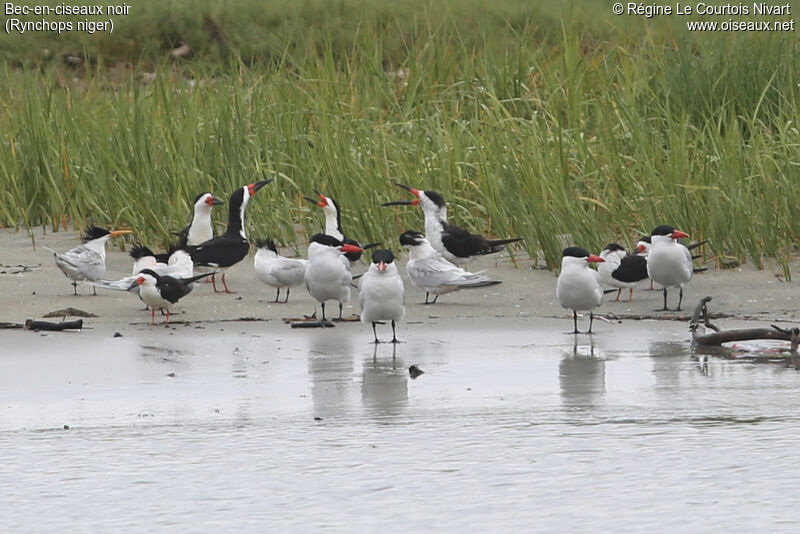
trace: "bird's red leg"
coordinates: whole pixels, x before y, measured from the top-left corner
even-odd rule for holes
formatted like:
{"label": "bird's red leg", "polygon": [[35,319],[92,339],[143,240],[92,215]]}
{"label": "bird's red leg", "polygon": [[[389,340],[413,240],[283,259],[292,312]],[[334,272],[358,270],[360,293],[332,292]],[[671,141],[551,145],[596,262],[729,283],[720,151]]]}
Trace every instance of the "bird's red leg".
{"label": "bird's red leg", "polygon": [[225,289],[225,292],[231,294],[229,293],[233,293],[227,286],[225,277],[225,273],[222,274],[222,279],[223,285]]}
{"label": "bird's red leg", "polygon": [[156,323],[155,322],[155,309],[153,306],[151,309],[151,324],[153,327]]}
{"label": "bird's red leg", "polygon": [[618,292],[616,297],[615,302],[618,302],[620,297],[621,292],[621,288],[618,288]]}
{"label": "bird's red leg", "polygon": [[[215,280],[215,275],[214,273],[211,277],[211,280],[214,292],[217,293],[222,292],[217,290]],[[224,281],[224,278],[223,279]]]}
{"label": "bird's red leg", "polygon": [[166,312],[166,316],[165,325],[166,327],[169,323],[170,316],[170,312],[167,308]]}
{"label": "bird's red leg", "polygon": [[630,293],[629,294],[629,298],[628,302],[631,302],[632,300],[633,288],[629,288]]}

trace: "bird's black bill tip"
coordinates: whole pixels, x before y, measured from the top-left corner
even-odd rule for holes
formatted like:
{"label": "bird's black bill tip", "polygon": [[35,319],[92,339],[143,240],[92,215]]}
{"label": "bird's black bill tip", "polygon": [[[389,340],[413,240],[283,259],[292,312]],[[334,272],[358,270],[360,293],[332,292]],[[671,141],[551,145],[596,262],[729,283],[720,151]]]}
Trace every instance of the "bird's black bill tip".
{"label": "bird's black bill tip", "polygon": [[380,205],[381,207],[388,206],[409,205],[413,205],[413,201],[394,201],[390,202],[387,202]]}
{"label": "bird's black bill tip", "polygon": [[396,181],[392,182],[397,186],[410,192],[412,192],[413,187],[412,189],[411,187],[401,183],[400,183]]}
{"label": "bird's black bill tip", "polygon": [[274,178],[269,178],[271,179],[258,181],[253,184],[253,192],[256,192],[265,186],[269,184],[275,180]]}

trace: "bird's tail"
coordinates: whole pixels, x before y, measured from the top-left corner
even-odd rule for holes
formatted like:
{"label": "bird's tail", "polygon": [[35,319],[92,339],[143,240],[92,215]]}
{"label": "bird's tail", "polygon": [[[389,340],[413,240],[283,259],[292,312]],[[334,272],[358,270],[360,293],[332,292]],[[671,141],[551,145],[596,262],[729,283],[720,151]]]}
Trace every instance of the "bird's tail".
{"label": "bird's tail", "polygon": [[705,244],[710,240],[707,239],[696,243],[690,244],[686,246],[688,250],[693,250],[700,247]]}
{"label": "bird's tail", "polygon": [[489,278],[481,273],[467,273],[462,279],[446,284],[460,287],[461,288],[474,288],[485,287],[500,284],[502,281]]}
{"label": "bird's tail", "polygon": [[208,273],[203,273],[189,277],[190,278],[182,278],[179,280],[185,284],[189,284],[198,280],[202,278],[216,274],[216,270],[212,272]]}
{"label": "bird's tail", "polygon": [[108,280],[86,281],[86,284],[104,289],[120,291],[132,291],[137,287],[136,280],[136,276],[129,276],[116,281]]}
{"label": "bird's tail", "polygon": [[506,238],[508,239],[487,240],[493,252],[496,252],[502,249],[502,247],[506,245],[524,240],[524,238]]}

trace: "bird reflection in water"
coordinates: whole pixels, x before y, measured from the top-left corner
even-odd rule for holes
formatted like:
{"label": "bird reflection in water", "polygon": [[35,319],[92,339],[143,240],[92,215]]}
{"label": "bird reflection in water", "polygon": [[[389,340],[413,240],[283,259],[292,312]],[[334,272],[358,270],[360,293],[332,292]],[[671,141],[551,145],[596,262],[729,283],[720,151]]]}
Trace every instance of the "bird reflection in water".
{"label": "bird reflection in water", "polygon": [[576,408],[590,408],[602,402],[605,394],[605,359],[595,354],[596,350],[591,338],[588,343],[579,344],[577,338],[572,349],[563,351],[563,357],[559,364],[559,383],[563,405]]}
{"label": "bird reflection in water", "polygon": [[311,342],[308,353],[308,371],[311,382],[311,392],[315,415],[321,417],[340,417],[352,410],[353,398],[352,386],[354,369],[353,347],[350,335],[335,328],[316,331],[310,336]]}
{"label": "bird reflection in water", "polygon": [[391,344],[391,357],[389,357],[388,345],[375,345],[372,355],[363,360],[362,402],[365,409],[373,415],[382,417],[399,415],[404,412],[408,401],[408,374],[407,367],[402,359],[397,356],[397,344]]}

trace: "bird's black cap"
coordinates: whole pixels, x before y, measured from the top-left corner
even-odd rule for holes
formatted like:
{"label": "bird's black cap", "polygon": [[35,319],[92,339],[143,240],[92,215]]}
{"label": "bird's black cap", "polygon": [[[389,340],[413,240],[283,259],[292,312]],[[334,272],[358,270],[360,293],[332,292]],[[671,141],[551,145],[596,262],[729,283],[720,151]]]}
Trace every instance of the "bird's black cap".
{"label": "bird's black cap", "polygon": [[263,240],[256,239],[256,244],[257,248],[263,248],[265,247],[270,250],[277,253],[277,249],[274,241],[270,238],[267,238]]}
{"label": "bird's black cap", "polygon": [[86,242],[103,237],[111,233],[106,229],[92,225],[90,225],[87,229],[85,234],[83,238],[84,242]]}
{"label": "bird's black cap", "polygon": [[144,274],[149,275],[156,279],[158,281],[161,277],[159,274],[154,271],[150,269],[143,269],[138,274],[140,275]]}
{"label": "bird's black cap", "polygon": [[674,226],[666,225],[658,225],[651,233],[651,235],[663,236],[667,236],[672,234],[675,230]]}
{"label": "bird's black cap", "polygon": [[402,245],[411,246],[417,246],[421,244],[424,236],[421,232],[415,231],[406,231],[400,236],[399,240]]}
{"label": "bird's black cap", "polygon": [[150,256],[155,256],[152,250],[145,246],[141,245],[135,245],[131,250],[128,255],[135,260],[145,257]]}
{"label": "bird's black cap", "polygon": [[607,245],[606,245],[604,249],[602,250],[606,250],[611,252],[616,251],[625,251],[625,248],[620,245],[617,243],[611,243]]}
{"label": "bird's black cap", "polygon": [[573,247],[568,247],[563,250],[562,257],[567,257],[586,258],[590,256],[590,253],[585,249],[579,247],[571,246]]}
{"label": "bird's black cap", "polygon": [[317,243],[328,246],[335,247],[340,247],[344,244],[339,240],[326,234],[321,233],[317,233],[311,238],[310,242]]}
{"label": "bird's black cap", "polygon": [[393,262],[395,258],[394,254],[390,250],[384,249],[375,250],[372,254],[372,263],[376,264],[382,262],[389,264]]}
{"label": "bird's black cap", "polygon": [[440,208],[446,207],[446,203],[443,197],[438,193],[434,191],[426,190],[424,192],[426,196]]}

